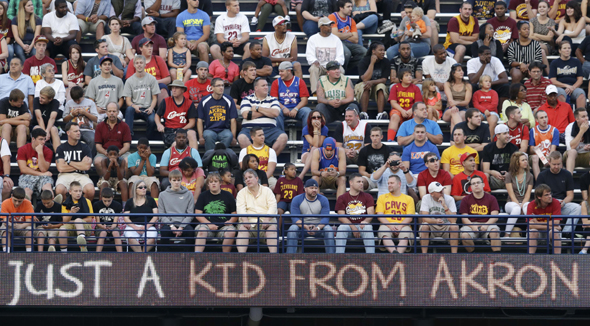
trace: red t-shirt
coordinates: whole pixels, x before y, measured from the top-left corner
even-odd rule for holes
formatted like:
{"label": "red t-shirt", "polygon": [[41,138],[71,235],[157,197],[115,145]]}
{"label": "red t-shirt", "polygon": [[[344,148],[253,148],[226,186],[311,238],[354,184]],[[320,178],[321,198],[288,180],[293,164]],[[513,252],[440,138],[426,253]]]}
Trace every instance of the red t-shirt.
{"label": "red t-shirt", "polygon": [[[36,171],[40,171],[38,165],[38,154],[36,150],[32,147],[32,143],[27,143],[27,144],[19,148],[17,154],[17,160],[22,160],[26,162],[26,166]],[[43,151],[43,155],[46,162],[51,163],[53,156],[53,152],[46,146],[44,146]]]}
{"label": "red t-shirt", "polygon": [[427,194],[429,194],[428,187],[432,182],[438,182],[444,186],[452,186],[452,178],[449,172],[442,169],[439,169],[438,173],[436,178],[433,178],[428,169],[426,169],[418,174],[417,181],[417,187],[423,186],[426,187]]}
{"label": "red t-shirt", "polygon": [[347,216],[346,217],[354,224],[358,224],[365,220],[366,217],[362,216],[367,214],[367,208],[375,206],[374,198],[369,193],[361,192],[358,196],[352,197],[349,192],[347,192],[339,197],[338,197],[335,208],[336,212],[340,211],[344,211]]}
{"label": "red t-shirt", "polygon": [[[539,222],[546,222],[548,218],[539,216],[540,215],[548,215],[549,219],[560,220],[562,219],[559,217],[553,218],[552,215],[561,215],[561,203],[557,199],[553,198],[551,204],[544,208],[537,207],[535,200],[531,201],[528,205],[526,215],[537,215],[536,219]],[[535,217],[527,219],[530,221]]]}
{"label": "red t-shirt", "polygon": [[208,95],[212,94],[213,90],[211,84],[211,79],[206,79],[205,83],[199,83],[198,78],[194,78],[185,83],[187,89],[184,94],[185,97],[190,100],[194,103],[195,107],[198,105],[202,98]]}
{"label": "red t-shirt", "polygon": [[236,190],[235,186],[232,184],[222,184],[220,187],[221,189],[230,193],[236,198],[237,193]]}
{"label": "red t-shirt", "polygon": [[497,106],[499,101],[497,92],[491,89],[487,92],[480,90],[476,91],[473,96],[473,106],[478,109],[481,113],[485,113],[486,109],[490,112],[494,112],[498,113]]}
{"label": "red t-shirt", "polygon": [[297,177],[292,180],[288,180],[286,177],[282,177],[277,180],[276,186],[273,191],[275,195],[280,195],[280,202],[290,203],[294,197],[304,192],[304,188],[303,183],[301,179]]}
{"label": "red t-shirt", "polygon": [[126,123],[120,120],[119,119],[115,126],[112,130],[105,120],[97,125],[95,133],[95,144],[101,144],[105,150],[110,146],[114,145],[121,149],[123,148],[123,144],[128,142],[130,143],[132,139],[129,127]]}
{"label": "red t-shirt", "polygon": [[[145,68],[145,72],[154,76],[156,80],[160,80],[169,76],[170,74],[167,65],[163,59],[157,55],[153,55],[150,61],[146,64]],[[128,66],[127,74],[126,75],[126,79],[129,79],[135,72],[134,62],[135,61],[131,60]]]}
{"label": "red t-shirt", "polygon": [[420,90],[415,84],[411,84],[407,87],[403,87],[402,83],[398,83],[393,86],[390,92],[388,100],[390,101],[394,100],[405,110],[410,110],[415,102],[419,102],[423,101],[422,95]]}
{"label": "red t-shirt", "polygon": [[567,126],[570,123],[575,121],[573,111],[570,105],[564,102],[558,101],[558,105],[554,108],[549,106],[547,102],[540,106],[538,110],[542,110],[546,112],[548,116],[548,124],[558,129],[560,133],[564,133]]}
{"label": "red t-shirt", "polygon": [[22,73],[30,76],[35,84],[42,78],[40,71],[41,66],[46,63],[50,63],[54,66],[54,70],[57,74],[57,67],[55,62],[51,57],[45,56],[42,60],[38,60],[35,55],[25,60],[23,67]]}
{"label": "red t-shirt", "polygon": [[[486,22],[490,23],[494,29],[494,39],[499,41],[503,44],[507,43],[511,39],[515,40],[519,38],[517,26],[517,22],[513,19],[509,17],[503,22],[499,21],[497,17],[493,17]],[[512,1],[516,2],[519,0],[514,0]],[[525,8],[525,15],[526,13],[526,6]],[[512,5],[512,2],[509,4]],[[508,13],[505,14],[508,16]],[[531,1],[537,1],[533,0]]]}
{"label": "red t-shirt", "polygon": [[471,176],[475,175],[481,176],[484,181],[484,192],[491,192],[491,189],[489,185],[488,180],[484,173],[480,171],[475,170],[472,175],[468,176],[463,172],[456,175],[453,179],[453,183],[451,193],[452,196],[465,196],[471,194],[471,186],[470,184]]}
{"label": "red t-shirt", "polygon": [[[472,194],[467,196],[461,200],[461,204],[459,214],[479,215],[491,215],[491,211],[499,211],[499,206],[497,201],[495,197],[484,192],[484,196],[480,199],[475,198]],[[470,221],[478,223],[484,223],[488,221],[489,217],[484,218],[476,217],[467,217]]]}

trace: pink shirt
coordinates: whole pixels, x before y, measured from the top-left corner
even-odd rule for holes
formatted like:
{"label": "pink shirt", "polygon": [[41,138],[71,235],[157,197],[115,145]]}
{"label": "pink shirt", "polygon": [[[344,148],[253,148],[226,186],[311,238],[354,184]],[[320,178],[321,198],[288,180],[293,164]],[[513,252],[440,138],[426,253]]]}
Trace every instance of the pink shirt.
{"label": "pink shirt", "polygon": [[221,64],[219,60],[214,60],[209,66],[209,71],[213,76],[215,78],[220,78],[226,81],[232,82],[240,75],[240,71],[238,65],[231,61],[226,72],[226,68]]}

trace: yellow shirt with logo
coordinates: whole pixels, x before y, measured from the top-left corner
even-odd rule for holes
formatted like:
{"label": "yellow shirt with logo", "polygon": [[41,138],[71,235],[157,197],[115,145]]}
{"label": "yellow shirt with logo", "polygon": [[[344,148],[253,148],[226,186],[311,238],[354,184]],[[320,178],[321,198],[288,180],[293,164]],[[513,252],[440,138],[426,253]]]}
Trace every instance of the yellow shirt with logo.
{"label": "yellow shirt with logo", "polygon": [[[473,33],[475,24],[477,23],[473,16],[469,16],[469,21],[467,24],[462,20],[460,15],[458,15],[454,17],[458,21],[459,29],[459,35],[462,36],[471,36]],[[445,39],[444,47],[447,49],[452,44],[451,39],[450,32],[447,32],[446,41]]]}
{"label": "yellow shirt with logo", "polygon": [[443,151],[441,158],[441,164],[450,164],[450,172],[453,176],[463,172],[464,169],[460,161],[460,157],[466,152],[471,153],[476,153],[475,160],[476,164],[479,164],[479,159],[478,152],[472,148],[466,145],[463,149],[460,149],[455,146],[451,146]]}
{"label": "yellow shirt with logo", "polygon": [[[413,198],[409,196],[404,194],[400,194],[400,196],[395,196],[390,193],[386,193],[378,197],[376,208],[376,213],[382,213],[385,215],[415,215],[415,206]],[[387,217],[387,220],[392,223],[400,223],[407,217],[395,217]]]}
{"label": "yellow shirt with logo", "polygon": [[258,169],[267,172],[268,168],[268,165],[270,157],[270,147],[266,145],[265,145],[260,149],[255,149],[253,145],[249,145],[247,148],[247,154],[254,154],[258,157],[259,161],[259,165]]}

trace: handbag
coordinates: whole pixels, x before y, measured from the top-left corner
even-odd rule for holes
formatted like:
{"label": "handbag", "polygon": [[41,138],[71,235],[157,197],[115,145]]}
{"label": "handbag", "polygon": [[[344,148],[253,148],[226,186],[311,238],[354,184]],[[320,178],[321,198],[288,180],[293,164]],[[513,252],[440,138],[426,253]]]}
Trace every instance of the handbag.
{"label": "handbag", "polygon": [[371,15],[376,15],[379,17],[376,12],[366,12],[358,14],[353,17],[352,17],[355,22],[357,24],[366,18]]}

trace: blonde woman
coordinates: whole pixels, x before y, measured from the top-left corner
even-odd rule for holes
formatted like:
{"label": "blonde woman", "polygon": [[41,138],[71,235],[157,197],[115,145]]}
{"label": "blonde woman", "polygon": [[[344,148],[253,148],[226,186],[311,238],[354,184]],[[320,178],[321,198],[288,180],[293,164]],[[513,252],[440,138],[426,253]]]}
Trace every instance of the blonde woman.
{"label": "blonde woman", "polygon": [[[124,235],[128,242],[134,252],[149,252],[154,246],[158,234],[154,224],[158,221],[158,215],[150,216],[146,215],[142,216],[133,216],[125,215],[124,218],[126,225]],[[126,202],[124,214],[158,214],[158,209],[157,204],[153,198],[146,195],[147,189],[146,183],[142,180],[135,183],[132,188],[133,197]],[[140,241],[144,241],[144,246],[140,246]]]}
{"label": "blonde woman", "polygon": [[31,0],[21,0],[18,6],[18,12],[16,16],[12,21],[12,26],[11,26],[14,38],[14,55],[21,59],[21,64],[24,64],[25,59],[34,55],[35,51],[33,44],[33,40],[41,33],[42,20],[34,14],[34,7]]}

